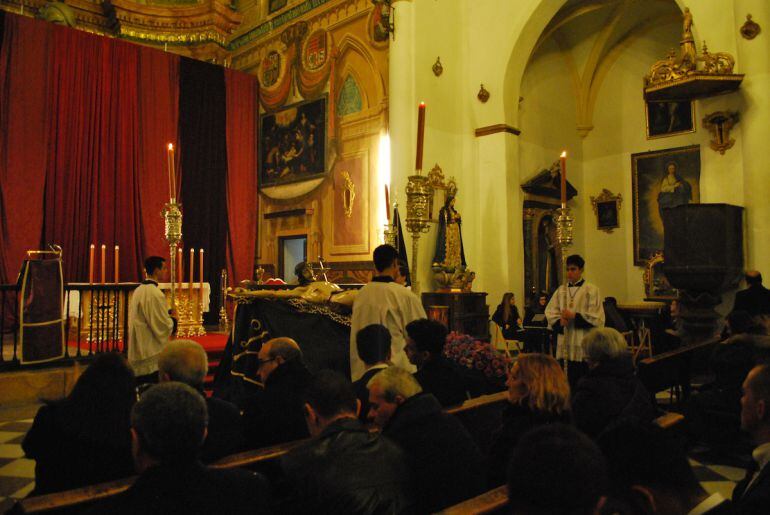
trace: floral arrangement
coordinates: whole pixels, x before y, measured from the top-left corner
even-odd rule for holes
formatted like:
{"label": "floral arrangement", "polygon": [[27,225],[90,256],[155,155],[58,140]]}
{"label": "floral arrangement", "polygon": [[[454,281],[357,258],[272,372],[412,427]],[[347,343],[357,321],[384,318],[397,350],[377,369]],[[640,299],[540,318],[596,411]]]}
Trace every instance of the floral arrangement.
{"label": "floral arrangement", "polygon": [[490,343],[481,342],[468,335],[454,332],[448,334],[443,353],[445,357],[454,361],[464,367],[482,372],[487,378],[496,381],[504,381],[506,377],[506,372],[510,363],[511,359],[497,352]]}

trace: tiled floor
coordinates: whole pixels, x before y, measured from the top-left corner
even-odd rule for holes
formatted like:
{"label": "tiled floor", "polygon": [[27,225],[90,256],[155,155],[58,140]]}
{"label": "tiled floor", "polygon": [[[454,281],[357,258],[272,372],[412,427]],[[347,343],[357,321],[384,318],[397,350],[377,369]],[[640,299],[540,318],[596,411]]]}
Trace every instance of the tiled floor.
{"label": "tiled floor", "polygon": [[[34,461],[24,458],[21,443],[26,432],[32,424],[32,418],[0,422],[0,513],[4,513],[13,506],[15,500],[23,498],[34,488]],[[696,459],[690,460],[697,478],[709,493],[719,492],[726,498],[730,498],[736,482],[743,478],[744,469],[737,466],[734,462],[730,465],[724,464],[704,463],[703,456],[699,454]],[[707,455],[708,460],[712,458]]]}
{"label": "tiled floor", "polygon": [[21,443],[32,422],[32,418],[14,421],[0,422],[0,513],[4,513],[13,506],[15,500],[25,498],[34,487],[34,473],[35,461],[24,458]]}

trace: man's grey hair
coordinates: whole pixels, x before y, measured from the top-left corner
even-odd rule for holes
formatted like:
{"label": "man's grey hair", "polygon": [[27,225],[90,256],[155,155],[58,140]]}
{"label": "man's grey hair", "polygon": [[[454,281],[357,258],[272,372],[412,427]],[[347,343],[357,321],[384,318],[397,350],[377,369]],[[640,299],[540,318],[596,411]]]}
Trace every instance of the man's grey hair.
{"label": "man's grey hair", "polygon": [[131,426],[136,431],[142,452],[164,463],[185,461],[195,459],[199,449],[203,442],[208,421],[208,415],[205,400],[200,393],[189,386],[178,382],[167,382],[149,388],[134,406],[131,413]]}
{"label": "man's grey hair", "polygon": [[267,341],[265,345],[269,344],[268,356],[272,359],[280,356],[286,361],[290,361],[294,359],[302,359],[302,353],[297,342],[290,338],[286,337],[279,337]]}
{"label": "man's grey hair", "polygon": [[395,366],[391,366],[374,375],[366,385],[370,389],[376,385],[381,390],[386,401],[391,403],[395,401],[398,396],[408,399],[422,392],[422,388],[419,383],[412,374],[401,368]]}
{"label": "man's grey hair", "polygon": [[191,340],[176,340],[169,343],[163,348],[158,357],[158,365],[159,371],[168,375],[171,381],[178,381],[195,388],[201,387],[208,372],[208,358],[206,352],[200,344]]}
{"label": "man's grey hair", "polygon": [[586,357],[592,362],[597,363],[620,358],[626,355],[628,351],[628,347],[624,337],[616,329],[607,327],[594,328],[590,330],[583,340]]}

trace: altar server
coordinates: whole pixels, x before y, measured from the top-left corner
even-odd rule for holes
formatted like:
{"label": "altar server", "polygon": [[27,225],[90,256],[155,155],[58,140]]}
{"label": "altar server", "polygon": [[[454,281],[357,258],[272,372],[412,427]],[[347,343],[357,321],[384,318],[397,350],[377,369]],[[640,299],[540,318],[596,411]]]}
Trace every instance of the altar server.
{"label": "altar server", "polygon": [[351,376],[353,381],[359,379],[365,371],[365,365],[358,355],[356,340],[357,332],[370,324],[380,324],[385,326],[391,334],[391,360],[393,364],[411,372],[417,371],[409,361],[404,350],[405,344],[405,326],[411,321],[427,317],[419,298],[408,289],[396,282],[400,275],[398,250],[389,245],[380,245],[374,250],[373,257],[376,273],[372,281],[360,290],[354,301],[351,325],[350,354]]}
{"label": "altar server", "polygon": [[128,317],[129,333],[128,360],[136,375],[138,384],[157,382],[158,360],[158,355],[176,328],[175,313],[168,308],[165,296],[158,286],[159,282],[166,270],[165,261],[162,257],[154,256],[145,259],[145,267],[146,279],[134,291],[131,298]]}
{"label": "altar server", "polygon": [[549,326],[558,334],[556,358],[569,361],[570,384],[574,385],[576,380],[586,372],[587,366],[584,362],[584,352],[582,341],[587,332],[594,327],[603,327],[605,322],[605,315],[599,289],[594,285],[582,278],[585,264],[584,259],[578,255],[570,255],[566,261],[567,284],[561,285],[551,298],[546,308],[545,313]]}

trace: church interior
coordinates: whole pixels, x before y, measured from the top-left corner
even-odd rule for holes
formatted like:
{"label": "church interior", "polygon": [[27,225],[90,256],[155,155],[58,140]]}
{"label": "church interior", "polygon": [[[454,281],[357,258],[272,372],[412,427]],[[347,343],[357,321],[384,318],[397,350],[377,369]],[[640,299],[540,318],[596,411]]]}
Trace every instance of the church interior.
{"label": "church interior", "polygon": [[[473,347],[467,366],[488,372],[498,387],[447,411],[480,433],[488,432],[509,402],[504,392],[518,356],[540,353],[560,358],[574,396],[583,359],[560,353],[568,332],[552,322],[545,304],[573,301],[573,295],[597,291],[602,323],[572,321],[615,328],[627,344],[635,378],[649,391],[664,432],[698,439],[688,455],[698,481],[709,492],[730,499],[750,460],[739,400],[742,381],[765,350],[761,342],[750,363],[724,365],[744,371],[731,392],[729,408],[706,409],[695,401],[726,369],[713,365],[721,345],[737,334],[735,312],[746,313],[757,339],[770,333],[770,299],[740,297],[770,272],[770,182],[766,171],[770,113],[770,2],[757,0],[150,0],[0,0],[0,509],[28,513],[87,506],[96,494],[82,485],[66,494],[34,497],[35,462],[23,453],[22,442],[42,401],[67,397],[90,362],[103,352],[128,354],[131,296],[151,278],[145,258],[163,256],[166,275],[156,281],[173,313],[175,336],[198,341],[208,353],[205,394],[230,400],[262,384],[260,350],[272,337],[296,339],[310,371],[331,369],[351,377],[357,294],[383,274],[373,254],[383,243],[396,247],[398,272],[429,318],[447,328],[445,356]],[[243,448],[220,463],[264,472],[274,456]],[[509,494],[492,489],[455,513],[502,511]],[[517,334],[507,333],[511,306],[522,315]],[[574,254],[582,256],[579,276],[567,275]]]}

